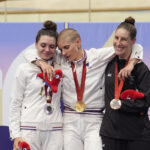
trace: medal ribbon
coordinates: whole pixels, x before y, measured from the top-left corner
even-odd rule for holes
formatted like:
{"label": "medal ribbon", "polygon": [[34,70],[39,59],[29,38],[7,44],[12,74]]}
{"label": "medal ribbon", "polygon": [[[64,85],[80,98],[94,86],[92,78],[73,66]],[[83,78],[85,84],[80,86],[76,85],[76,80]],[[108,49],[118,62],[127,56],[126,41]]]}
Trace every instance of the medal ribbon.
{"label": "medal ribbon", "polygon": [[[50,91],[50,86],[49,89],[47,85],[45,85],[45,92],[46,100],[47,104],[50,104],[52,100],[52,97],[53,93],[54,92]],[[54,64],[53,61],[51,65],[54,67]],[[49,96],[49,100],[48,98]]]}
{"label": "medal ribbon", "polygon": [[[53,95],[52,91],[48,90],[49,89],[47,85],[45,85],[45,92],[47,104],[50,104],[52,100],[52,93]],[[48,97],[49,95],[49,99],[47,99]]]}
{"label": "medal ribbon", "polygon": [[[124,79],[122,79],[120,80],[120,84],[118,84],[118,65],[116,61],[115,64],[115,99],[118,100],[119,100],[120,94],[124,84]],[[130,56],[130,54],[128,58],[128,59],[125,65],[126,66],[127,66]]]}
{"label": "medal ribbon", "polygon": [[86,58],[83,63],[82,77],[81,81],[81,85],[79,88],[79,85],[77,77],[76,70],[74,70],[75,68],[75,66],[72,62],[71,65],[73,74],[75,86],[76,86],[77,99],[78,101],[82,101],[84,90],[85,85],[86,73]]}

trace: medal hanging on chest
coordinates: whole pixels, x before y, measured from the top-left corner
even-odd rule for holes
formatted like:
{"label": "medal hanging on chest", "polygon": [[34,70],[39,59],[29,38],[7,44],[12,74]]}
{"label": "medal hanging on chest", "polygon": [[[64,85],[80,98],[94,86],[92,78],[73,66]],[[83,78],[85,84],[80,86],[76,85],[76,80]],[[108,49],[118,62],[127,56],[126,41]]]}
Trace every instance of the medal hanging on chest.
{"label": "medal hanging on chest", "polygon": [[119,100],[120,95],[124,82],[124,81],[122,78],[119,85],[118,84],[118,65],[119,64],[115,63],[115,97],[112,101],[111,99],[110,106],[111,108],[115,110],[118,109],[120,109],[121,105],[121,103],[120,98]]}
{"label": "medal hanging on chest", "polygon": [[82,112],[84,111],[86,106],[84,102],[82,101],[83,97],[84,89],[85,85],[86,73],[86,58],[83,63],[83,67],[82,74],[81,85],[79,89],[79,85],[76,72],[74,64],[72,62],[71,65],[73,74],[75,86],[76,88],[77,98],[77,102],[76,102],[74,107],[77,112]]}
{"label": "medal hanging on chest", "polygon": [[[37,76],[41,78],[43,80],[43,84],[41,88],[40,94],[42,97],[42,94],[45,88],[46,103],[44,107],[44,109],[45,113],[49,115],[50,114],[52,113],[54,108],[52,106],[52,97],[53,93],[57,93],[58,87],[62,77],[62,71],[60,69],[56,69],[58,70],[55,70],[55,75],[52,80],[49,80],[48,76],[46,73],[45,75],[42,73],[38,73]],[[52,65],[54,68],[53,62]]]}
{"label": "medal hanging on chest", "polygon": [[[115,97],[112,101],[111,99],[110,106],[111,108],[115,110],[122,108],[121,107],[121,102],[120,98],[119,100],[120,96],[124,83],[124,79],[121,79],[119,84],[118,82],[118,65],[116,61],[115,64],[115,92],[114,90],[115,94],[114,93]],[[127,66],[129,59],[128,57],[128,59],[125,66]]]}
{"label": "medal hanging on chest", "polygon": [[53,94],[51,90],[49,89],[51,88],[46,85],[45,86],[45,91],[46,101],[46,105],[45,103],[44,109],[45,113],[49,115],[52,114],[53,110],[53,108],[51,104],[52,100],[52,94]]}

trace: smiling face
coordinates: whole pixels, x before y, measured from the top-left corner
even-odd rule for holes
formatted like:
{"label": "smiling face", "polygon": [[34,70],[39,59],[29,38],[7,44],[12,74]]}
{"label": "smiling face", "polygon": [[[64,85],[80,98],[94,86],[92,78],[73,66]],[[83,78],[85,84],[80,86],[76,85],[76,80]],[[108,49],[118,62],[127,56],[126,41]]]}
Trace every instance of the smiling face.
{"label": "smiling face", "polygon": [[45,60],[47,60],[51,58],[51,56],[52,58],[54,54],[56,49],[56,39],[53,37],[46,35],[41,35],[40,39],[39,39],[37,43],[36,41],[36,45],[35,43],[39,57]]}
{"label": "smiling face", "polygon": [[58,47],[61,51],[62,55],[70,62],[79,60],[82,56],[80,54],[81,50],[80,52],[81,48],[80,49],[81,41],[78,37],[75,41],[70,41],[69,37],[64,39],[60,38],[58,41]]}
{"label": "smiling face", "polygon": [[120,59],[127,59],[131,52],[133,44],[134,44],[136,40],[135,38],[132,40],[131,41],[130,34],[127,30],[123,28],[120,28],[116,30],[114,39],[113,44],[115,51],[116,55],[118,55]]}

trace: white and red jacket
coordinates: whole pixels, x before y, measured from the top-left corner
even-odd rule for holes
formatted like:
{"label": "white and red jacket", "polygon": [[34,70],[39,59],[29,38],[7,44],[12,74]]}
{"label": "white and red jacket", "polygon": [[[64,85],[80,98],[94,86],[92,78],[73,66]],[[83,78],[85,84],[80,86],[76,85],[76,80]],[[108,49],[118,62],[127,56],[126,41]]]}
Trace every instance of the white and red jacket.
{"label": "white and red jacket", "polygon": [[[10,135],[12,139],[16,138],[17,137],[21,137],[21,129],[30,130],[61,130],[62,128],[62,115],[60,107],[61,86],[61,82],[60,82],[57,93],[53,93],[52,100],[52,106],[54,109],[52,114],[51,115],[47,115],[44,110],[44,106],[46,105],[46,100],[45,91],[43,91],[43,95],[42,96],[40,95],[41,87],[43,84],[43,80],[37,77],[37,73],[41,72],[40,68],[30,63],[25,63],[23,64],[22,64],[18,67],[15,79],[15,84],[13,88],[13,93],[12,93],[9,117],[10,125],[9,127],[10,131]],[[59,67],[58,65],[54,64],[54,68],[58,69]]]}

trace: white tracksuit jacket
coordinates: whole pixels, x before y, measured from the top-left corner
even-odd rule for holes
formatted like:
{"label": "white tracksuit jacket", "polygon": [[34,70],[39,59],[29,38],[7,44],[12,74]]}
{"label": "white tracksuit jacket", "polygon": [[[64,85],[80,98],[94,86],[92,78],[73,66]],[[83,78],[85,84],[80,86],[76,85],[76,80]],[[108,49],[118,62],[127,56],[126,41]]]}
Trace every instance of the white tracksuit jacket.
{"label": "white tracksuit jacket", "polygon": [[[43,95],[42,96],[40,95],[41,87],[43,84],[43,80],[37,77],[37,73],[40,73],[41,71],[38,67],[33,64],[29,63],[25,63],[23,64],[22,64],[18,67],[16,75],[15,82],[11,99],[10,112],[9,121],[10,119],[10,127],[9,125],[11,138],[13,139],[17,137],[21,137],[21,129],[30,130],[36,130],[34,129],[41,130],[61,130],[62,128],[62,114],[60,108],[61,83],[61,81],[59,85],[57,94],[53,93],[52,100],[52,105],[54,109],[54,111],[51,115],[47,115],[44,111],[44,107],[46,103],[45,91],[43,91]],[[55,64],[54,63],[55,68],[60,67]]]}

